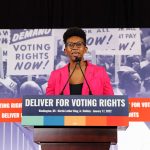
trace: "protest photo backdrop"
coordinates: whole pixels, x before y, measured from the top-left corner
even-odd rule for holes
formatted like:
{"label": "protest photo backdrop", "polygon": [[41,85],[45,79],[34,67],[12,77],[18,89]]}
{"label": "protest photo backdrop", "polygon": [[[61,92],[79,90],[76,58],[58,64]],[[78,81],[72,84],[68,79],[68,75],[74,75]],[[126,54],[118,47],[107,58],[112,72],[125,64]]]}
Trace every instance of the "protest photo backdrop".
{"label": "protest photo backdrop", "polygon": [[[0,29],[0,98],[20,98],[24,95],[44,95],[49,77],[50,73],[55,69],[62,67],[68,63],[68,59],[64,53],[63,33],[67,30],[65,29]],[[94,64],[105,67],[106,70],[111,80],[115,95],[128,95],[129,98],[150,98],[150,28],[83,28],[86,33],[87,37],[86,43],[89,51],[85,54],[84,59]],[[0,149],[5,150],[24,150],[22,149],[31,150],[36,150],[41,148],[37,144],[33,143],[32,130],[21,126],[20,123],[4,123],[0,122],[0,139],[1,144]],[[118,132],[118,145],[111,150],[147,150],[147,145],[150,149],[150,144],[148,144],[147,140],[150,136],[150,124],[148,121],[140,122],[139,127],[146,131],[146,138],[143,133],[142,140],[136,138],[136,136],[132,138],[132,142],[130,147],[121,142],[126,140],[128,144],[132,133],[134,125],[138,127],[138,122],[131,123],[127,130]],[[21,133],[26,136],[30,135],[30,142],[26,141],[28,149],[25,148],[25,144],[20,144],[19,138]],[[8,139],[12,143],[11,148],[6,148]],[[12,136],[18,135],[18,138],[12,140]],[[22,140],[28,139],[27,137]],[[136,142],[139,140],[139,144]]]}

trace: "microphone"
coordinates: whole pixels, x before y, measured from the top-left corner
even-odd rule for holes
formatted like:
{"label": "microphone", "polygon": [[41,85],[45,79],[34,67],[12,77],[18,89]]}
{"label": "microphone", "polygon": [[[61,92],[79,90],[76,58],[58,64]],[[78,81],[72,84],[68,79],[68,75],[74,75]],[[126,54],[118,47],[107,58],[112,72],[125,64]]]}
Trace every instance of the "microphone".
{"label": "microphone", "polygon": [[84,78],[89,89],[89,95],[93,95],[89,85],[83,71],[80,64],[81,58],[76,58],[77,62],[77,64],[78,64]]}
{"label": "microphone", "polygon": [[63,92],[67,85],[69,81],[75,70],[77,65],[77,63],[76,63],[74,68],[67,81],[59,95],[63,95]]}
{"label": "microphone", "polygon": [[76,57],[74,61],[76,62],[75,66],[67,81],[59,95],[63,95],[63,92],[67,85],[69,81],[75,70],[77,66],[78,64],[79,66],[79,67],[85,80],[87,85],[89,89],[89,95],[93,95],[91,91],[90,87],[85,76],[83,71],[80,65],[81,58],[80,57]]}
{"label": "microphone", "polygon": [[75,62],[79,63],[81,60],[81,58],[79,57],[75,57]]}

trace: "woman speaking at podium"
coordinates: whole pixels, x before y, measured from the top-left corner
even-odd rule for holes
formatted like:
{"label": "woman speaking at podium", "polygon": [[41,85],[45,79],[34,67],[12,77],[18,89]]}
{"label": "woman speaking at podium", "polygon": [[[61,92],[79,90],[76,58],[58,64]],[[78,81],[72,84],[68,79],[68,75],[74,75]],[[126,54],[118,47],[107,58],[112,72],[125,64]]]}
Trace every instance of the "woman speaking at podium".
{"label": "woman speaking at podium", "polygon": [[112,86],[111,85],[109,77],[105,69],[105,68],[92,64],[87,61],[84,61],[83,57],[85,53],[86,53],[88,49],[86,45],[86,33],[80,28],[76,27],[72,27],[67,29],[63,36],[63,40],[65,45],[64,53],[69,57],[69,64],[63,67],[56,70],[52,71],[48,82],[48,86],[46,89],[46,95],[114,95]]}

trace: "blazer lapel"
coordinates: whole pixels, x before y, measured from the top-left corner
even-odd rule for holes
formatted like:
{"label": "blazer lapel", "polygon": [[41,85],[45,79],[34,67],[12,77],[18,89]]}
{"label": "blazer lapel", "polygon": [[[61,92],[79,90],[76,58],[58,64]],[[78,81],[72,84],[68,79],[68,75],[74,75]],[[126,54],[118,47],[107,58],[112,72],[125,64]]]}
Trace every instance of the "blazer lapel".
{"label": "blazer lapel", "polygon": [[[91,89],[90,82],[92,78],[92,71],[89,63],[87,61],[87,67],[85,72],[85,76],[90,87]],[[85,80],[86,79],[84,79],[82,91],[82,95],[89,95],[89,88]]]}
{"label": "blazer lapel", "polygon": [[70,95],[69,81],[68,84],[67,81],[69,77],[68,65],[66,65],[61,71],[61,86],[60,84],[61,88],[61,92],[64,87],[67,82],[67,84],[65,88],[63,92],[64,95]]}

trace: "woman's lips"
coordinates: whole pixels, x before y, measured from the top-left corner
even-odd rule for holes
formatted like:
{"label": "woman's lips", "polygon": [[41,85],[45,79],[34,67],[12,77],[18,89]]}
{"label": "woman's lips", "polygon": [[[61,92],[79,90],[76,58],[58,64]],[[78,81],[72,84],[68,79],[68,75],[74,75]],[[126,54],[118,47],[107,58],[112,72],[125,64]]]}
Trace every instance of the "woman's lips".
{"label": "woman's lips", "polygon": [[78,52],[74,52],[73,51],[72,56],[76,57],[80,55],[79,54]]}

